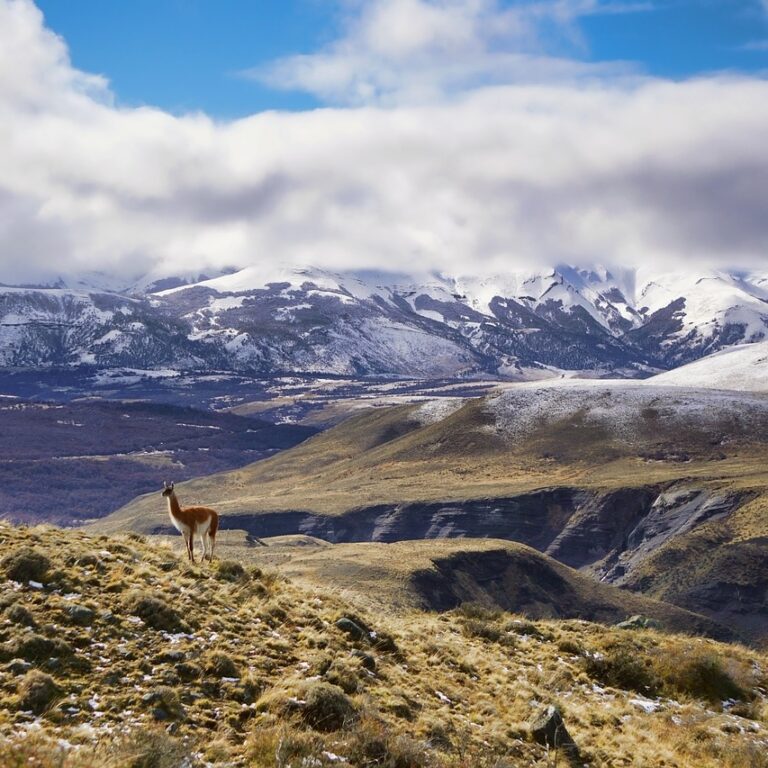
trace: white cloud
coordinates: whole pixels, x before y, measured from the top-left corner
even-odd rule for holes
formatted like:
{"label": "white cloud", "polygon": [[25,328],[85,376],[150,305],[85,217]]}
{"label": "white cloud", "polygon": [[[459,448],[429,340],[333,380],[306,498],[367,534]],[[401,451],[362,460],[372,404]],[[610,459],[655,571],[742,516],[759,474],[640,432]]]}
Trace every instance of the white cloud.
{"label": "white cloud", "polygon": [[482,85],[539,82],[627,73],[627,65],[590,64],[548,53],[554,42],[571,50],[583,48],[576,20],[589,15],[646,10],[648,3],[608,3],[597,0],[533,0],[505,8],[496,0],[363,0],[349,4],[342,37],[318,53],[290,56],[262,69],[248,71],[244,74],[279,89],[308,91],[327,103],[350,104],[420,104]]}
{"label": "white cloud", "polygon": [[[61,40],[44,29],[42,17],[29,0],[0,0],[0,282],[13,283],[97,269],[130,277],[149,271],[167,274],[277,259],[340,268],[436,269],[466,274],[523,263],[606,261],[625,264],[669,261],[764,265],[768,247],[768,142],[768,82],[754,78],[706,78],[684,82],[595,80],[574,85],[534,84],[477,88],[449,100],[392,108],[339,108],[300,113],[268,113],[220,124],[201,114],[177,117],[155,109],[119,109],[111,105],[103,82],[73,70]],[[440,40],[453,40],[460,32],[438,26]],[[399,48],[414,44],[403,34]]]}

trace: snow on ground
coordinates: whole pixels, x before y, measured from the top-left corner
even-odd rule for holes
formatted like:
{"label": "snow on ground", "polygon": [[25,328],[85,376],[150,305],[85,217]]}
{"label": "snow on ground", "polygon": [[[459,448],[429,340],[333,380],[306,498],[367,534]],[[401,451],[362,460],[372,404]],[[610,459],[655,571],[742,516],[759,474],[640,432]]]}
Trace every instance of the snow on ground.
{"label": "snow on ground", "polygon": [[417,421],[423,426],[425,426],[442,421],[448,417],[463,406],[466,401],[464,398],[439,398],[429,400],[419,407],[413,414]]}
{"label": "snow on ground", "polygon": [[768,341],[731,347],[671,371],[660,374],[648,380],[648,384],[670,386],[683,386],[713,389],[725,389],[752,392],[768,392]]}
{"label": "snow on ground", "polygon": [[646,382],[639,383],[614,380],[586,380],[562,379],[549,382],[537,382],[499,386],[499,395],[488,398],[486,408],[495,418],[495,430],[511,439],[523,439],[541,427],[576,416],[586,425],[599,425],[615,436],[629,438],[637,432],[637,427],[652,410],[668,429],[675,424],[694,424],[701,430],[721,424],[724,419],[730,419],[734,427],[768,420],[768,399],[756,394],[682,387],[650,385]]}

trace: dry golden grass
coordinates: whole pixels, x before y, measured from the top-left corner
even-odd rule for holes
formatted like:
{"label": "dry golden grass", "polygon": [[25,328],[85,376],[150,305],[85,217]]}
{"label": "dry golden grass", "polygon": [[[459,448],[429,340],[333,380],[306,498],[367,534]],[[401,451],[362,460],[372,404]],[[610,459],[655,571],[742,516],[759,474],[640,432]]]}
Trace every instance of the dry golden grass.
{"label": "dry golden grass", "polygon": [[[529,739],[528,720],[541,705],[558,704],[586,763],[597,766],[696,768],[766,766],[766,655],[743,647],[647,630],[626,631],[575,620],[537,620],[472,606],[441,614],[407,608],[393,614],[358,593],[345,599],[318,586],[294,583],[252,565],[222,562],[211,567],[188,566],[169,548],[134,535],[111,537],[45,528],[0,527],[0,543],[7,554],[29,547],[49,561],[36,564],[43,588],[6,581],[0,608],[0,766],[27,766],[31,754],[40,768],[124,767],[171,768],[187,757],[187,765],[245,766],[332,765],[338,755],[354,766],[434,766],[438,768],[566,765]],[[51,676],[60,691],[41,716],[19,710],[19,692],[27,664]],[[137,597],[161,602],[172,625],[174,614],[190,631],[174,635],[137,618]],[[57,654],[35,654],[30,635],[57,645]],[[356,639],[335,623],[345,615],[364,631]],[[717,671],[715,693],[700,684],[702,669]],[[739,699],[723,707],[718,696],[736,691]],[[35,626],[25,626],[22,607]]]}
{"label": "dry golden grass", "polygon": [[[287,510],[301,510],[336,515],[352,508],[384,503],[502,497],[551,486],[569,486],[600,490],[644,486],[682,481],[708,487],[763,491],[768,485],[768,446],[747,434],[726,446],[712,446],[697,432],[673,435],[644,433],[635,441],[607,440],[599,429],[575,429],[572,418],[545,426],[523,442],[508,441],[494,433],[482,399],[471,401],[438,424],[421,425],[415,418],[416,405],[362,412],[293,449],[240,469],[197,479],[179,486],[189,503],[215,503],[225,516]],[[162,510],[153,494],[138,499],[94,527],[102,531],[119,530],[126,526],[147,531],[158,524]],[[689,449],[688,461],[651,461],[644,457],[650,447],[670,439]]]}

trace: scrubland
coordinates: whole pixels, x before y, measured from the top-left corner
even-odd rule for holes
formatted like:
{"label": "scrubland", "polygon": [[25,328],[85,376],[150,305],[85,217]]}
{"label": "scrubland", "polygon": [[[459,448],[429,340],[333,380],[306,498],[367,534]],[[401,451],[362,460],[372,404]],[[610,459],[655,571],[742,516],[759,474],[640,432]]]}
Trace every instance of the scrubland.
{"label": "scrubland", "polygon": [[[318,766],[333,765],[449,768],[576,765],[698,768],[768,766],[768,657],[756,649],[647,628],[621,629],[575,619],[535,619],[467,603],[451,611],[391,610],[360,595],[343,596],[331,587],[287,580],[280,572],[228,559],[204,565],[188,565],[168,546],[136,534],[106,536],[44,527],[19,528],[0,526],[2,597],[0,603],[0,765],[51,768],[213,766]],[[559,708],[577,753],[534,742],[530,720],[549,704]]]}

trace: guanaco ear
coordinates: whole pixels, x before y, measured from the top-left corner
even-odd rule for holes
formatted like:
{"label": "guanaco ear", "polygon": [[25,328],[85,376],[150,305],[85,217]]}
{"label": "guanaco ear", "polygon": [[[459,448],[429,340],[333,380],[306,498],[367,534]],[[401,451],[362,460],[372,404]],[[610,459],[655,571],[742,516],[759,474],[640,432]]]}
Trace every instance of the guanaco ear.
{"label": "guanaco ear", "polygon": [[168,483],[166,479],[165,481],[164,479],[163,484],[164,489],[167,488],[168,488]]}
{"label": "guanaco ear", "polygon": [[172,482],[169,487],[171,491],[172,490],[174,489],[174,483]]}

